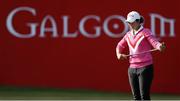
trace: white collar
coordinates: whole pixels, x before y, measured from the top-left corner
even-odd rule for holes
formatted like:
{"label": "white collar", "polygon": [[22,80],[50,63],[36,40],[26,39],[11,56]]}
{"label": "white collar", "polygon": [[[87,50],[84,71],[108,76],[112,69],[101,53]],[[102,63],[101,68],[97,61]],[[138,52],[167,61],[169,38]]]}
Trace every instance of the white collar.
{"label": "white collar", "polygon": [[137,31],[135,30],[134,29],[134,34],[133,34],[133,30],[132,28],[131,33],[134,35],[135,33],[135,35],[144,28],[142,25],[141,26]]}

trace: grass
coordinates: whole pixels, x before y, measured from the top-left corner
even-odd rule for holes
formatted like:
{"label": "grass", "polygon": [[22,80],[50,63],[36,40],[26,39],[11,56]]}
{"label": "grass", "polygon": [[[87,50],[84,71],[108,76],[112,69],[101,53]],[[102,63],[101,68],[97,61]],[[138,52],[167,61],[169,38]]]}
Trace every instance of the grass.
{"label": "grass", "polygon": [[[0,87],[0,100],[131,100],[132,98],[131,93],[110,92],[93,91],[89,90],[75,90],[77,89],[69,90],[61,89],[43,88],[25,88],[7,87]],[[152,96],[151,96],[153,100],[180,100],[180,95],[162,94],[152,94]]]}

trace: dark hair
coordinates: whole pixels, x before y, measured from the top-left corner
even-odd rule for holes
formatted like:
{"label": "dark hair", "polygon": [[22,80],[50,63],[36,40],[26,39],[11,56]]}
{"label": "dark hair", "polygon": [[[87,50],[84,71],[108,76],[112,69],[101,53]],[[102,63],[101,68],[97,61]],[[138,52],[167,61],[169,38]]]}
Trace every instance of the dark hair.
{"label": "dark hair", "polygon": [[138,23],[142,24],[144,23],[144,17],[142,16],[141,15],[140,19],[136,19],[136,22],[140,22]]}

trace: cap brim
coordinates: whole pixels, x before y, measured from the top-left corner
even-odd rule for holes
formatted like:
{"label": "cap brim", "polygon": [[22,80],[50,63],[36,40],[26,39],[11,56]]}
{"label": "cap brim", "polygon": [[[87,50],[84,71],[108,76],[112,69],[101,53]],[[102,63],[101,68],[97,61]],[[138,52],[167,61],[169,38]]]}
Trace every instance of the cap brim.
{"label": "cap brim", "polygon": [[128,23],[132,23],[136,20],[132,19],[128,19],[124,21]]}

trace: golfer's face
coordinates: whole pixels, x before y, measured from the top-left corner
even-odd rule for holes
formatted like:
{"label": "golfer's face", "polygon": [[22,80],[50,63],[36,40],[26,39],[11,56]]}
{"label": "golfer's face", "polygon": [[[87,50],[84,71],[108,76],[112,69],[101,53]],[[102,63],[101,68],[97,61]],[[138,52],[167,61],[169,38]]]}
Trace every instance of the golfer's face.
{"label": "golfer's face", "polygon": [[129,21],[128,24],[132,29],[135,29],[138,25],[139,24],[135,21],[131,23]]}

